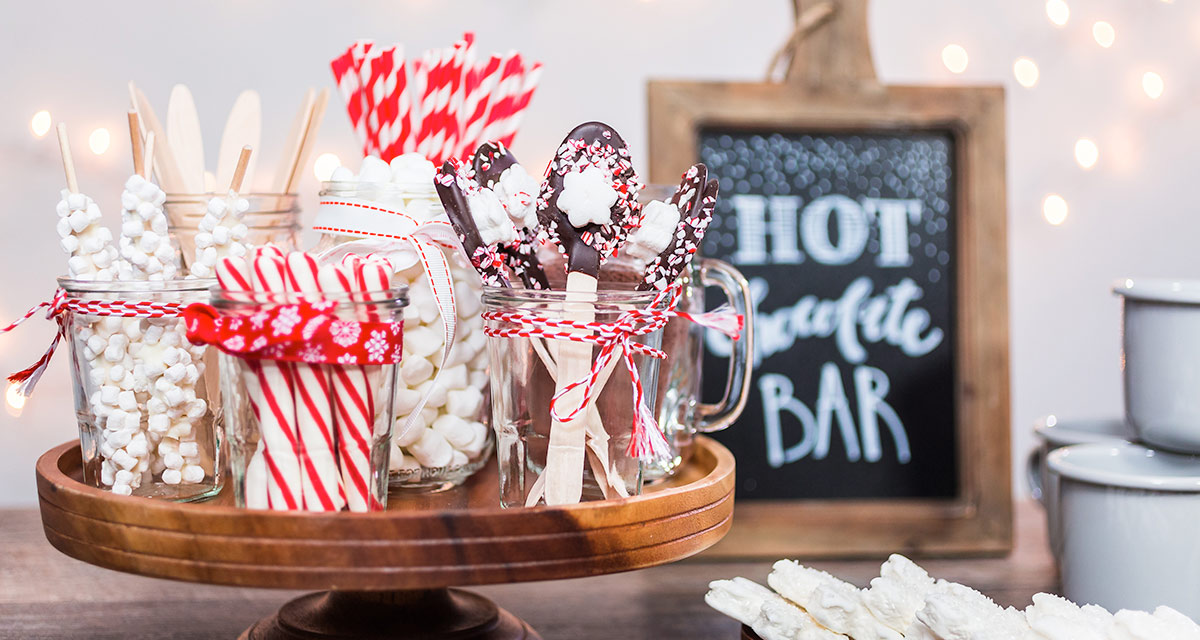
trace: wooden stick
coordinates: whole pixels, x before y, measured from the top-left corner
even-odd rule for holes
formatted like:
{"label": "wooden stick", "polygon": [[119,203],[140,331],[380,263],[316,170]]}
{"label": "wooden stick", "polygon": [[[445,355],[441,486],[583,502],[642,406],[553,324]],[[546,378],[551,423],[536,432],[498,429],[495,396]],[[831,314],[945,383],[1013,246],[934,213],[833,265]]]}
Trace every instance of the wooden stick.
{"label": "wooden stick", "polygon": [[277,170],[272,186],[272,191],[276,193],[286,193],[289,185],[292,180],[298,164],[306,133],[310,124],[315,103],[316,91],[310,87],[305,93],[300,110],[295,117],[288,135],[284,148],[284,152]]}
{"label": "wooden stick", "polygon": [[145,146],[145,154],[144,158],[143,169],[138,171],[146,181],[150,179],[152,173],[153,161],[155,146],[155,133],[152,131],[147,134]]}
{"label": "wooden stick", "polygon": [[70,149],[68,140],[67,129],[65,123],[59,123],[57,127],[57,132],[61,155],[66,178],[67,187],[70,193],[79,193],[79,189],[77,181],[75,168]]}
{"label": "wooden stick", "polygon": [[296,181],[301,169],[306,166],[314,148],[317,135],[326,110],[330,94],[328,89],[323,89],[318,96],[313,107],[296,165],[293,169],[284,190],[285,193],[290,193],[295,186]]}
{"label": "wooden stick", "polygon": [[136,109],[129,109],[128,116],[129,130],[134,170],[135,174],[145,175],[144,168],[144,159],[140,120]]}
{"label": "wooden stick", "polygon": [[247,145],[243,147],[233,173],[229,189],[236,194],[241,189],[251,155],[252,151],[251,147]]}

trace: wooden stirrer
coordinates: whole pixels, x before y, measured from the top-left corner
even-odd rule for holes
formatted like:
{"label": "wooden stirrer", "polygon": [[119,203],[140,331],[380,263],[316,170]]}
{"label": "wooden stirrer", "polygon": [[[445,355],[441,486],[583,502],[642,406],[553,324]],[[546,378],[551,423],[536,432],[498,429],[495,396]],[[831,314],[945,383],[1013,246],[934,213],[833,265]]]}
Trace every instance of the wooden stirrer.
{"label": "wooden stirrer", "polygon": [[59,123],[57,127],[57,133],[66,180],[68,191],[73,194],[79,193],[79,188],[76,176],[76,172],[71,153],[68,139],[67,130],[65,123]]}

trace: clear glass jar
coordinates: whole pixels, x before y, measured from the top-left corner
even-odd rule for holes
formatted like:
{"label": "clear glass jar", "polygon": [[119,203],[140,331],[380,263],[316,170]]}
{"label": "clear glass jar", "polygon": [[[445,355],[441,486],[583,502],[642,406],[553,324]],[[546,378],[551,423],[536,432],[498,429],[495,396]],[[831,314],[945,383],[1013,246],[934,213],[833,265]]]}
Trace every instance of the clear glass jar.
{"label": "clear glass jar", "polygon": [[[409,306],[404,309],[405,363],[398,378],[389,477],[391,488],[421,491],[439,491],[459,485],[485,465],[492,449],[492,431],[488,426],[488,357],[481,316],[481,283],[476,272],[457,251],[444,249],[453,283],[458,316],[455,342],[444,367],[440,368],[443,343],[443,325],[428,277],[419,261],[402,267],[392,280],[409,286]],[[325,182],[320,193],[323,202],[329,199],[366,203],[405,213],[420,222],[447,218],[432,184]],[[366,238],[334,225],[317,225],[313,228],[323,234],[316,252],[331,250],[342,244]],[[429,399],[411,428],[407,429],[413,408],[427,392]],[[396,241],[407,248],[407,241]]]}
{"label": "clear glass jar", "polygon": [[[694,258],[690,269],[679,277],[683,291],[676,310],[697,314],[706,311],[705,293],[708,287],[719,287],[730,307],[744,318],[742,334],[730,349],[725,391],[719,403],[711,404],[701,402],[704,327],[684,318],[671,318],[664,330],[662,345],[667,357],[660,367],[654,414],[671,448],[672,456],[643,466],[644,481],[650,483],[670,477],[687,461],[695,435],[723,430],[731,425],[741,414],[747,401],[752,369],[753,338],[752,303],[748,282],[736,268],[724,261],[708,258]],[[632,291],[642,280],[642,274],[632,261],[620,256],[608,260],[601,268],[600,281],[602,287]],[[542,258],[551,276],[551,284],[556,289],[562,289],[565,266],[561,255],[543,252]]]}
{"label": "clear glass jar", "polygon": [[[247,358],[221,352],[220,365],[230,466],[236,506],[255,509],[325,511],[377,511],[386,508],[388,463],[392,422],[390,418],[399,364],[317,364],[279,360]],[[332,312],[338,320],[399,321],[407,298],[403,287],[379,292],[321,293],[323,299],[339,302]],[[285,294],[269,292],[226,292],[214,288],[212,304],[221,316],[250,316],[296,301]]]}
{"label": "clear glass jar", "polygon": [[[223,481],[219,429],[222,418],[219,399],[217,371],[211,349],[188,342],[182,317],[145,318],[93,315],[67,310],[62,319],[69,342],[76,414],[80,430],[85,482],[123,494],[183,501],[201,500],[216,495]],[[84,302],[139,302],[188,304],[207,301],[212,280],[128,281],[84,281],[59,278],[59,285],[69,297]]]}
{"label": "clear glass jar", "polygon": [[[300,211],[298,194],[246,194],[240,196],[250,203],[244,221],[249,230],[246,241],[251,246],[274,244],[286,252],[300,249]],[[205,194],[167,194],[164,206],[170,224],[171,232],[180,248],[184,269],[188,267],[195,254],[195,237],[201,220],[206,213],[209,200],[222,194],[209,193]]]}
{"label": "clear glass jar", "polygon": [[[587,439],[567,444],[585,446],[585,454],[564,465],[557,479],[544,474],[550,457],[551,430],[569,423],[557,423],[550,415],[550,399],[565,385],[588,374],[600,349],[588,342],[516,336],[487,338],[491,357],[492,424],[496,433],[501,505],[505,507],[533,506],[543,500],[551,504],[565,504],[575,499],[573,490],[566,490],[567,502],[551,498],[553,484],[583,486],[578,500],[588,501],[639,494],[642,486],[641,462],[628,454],[635,410],[629,375],[624,359],[616,352],[610,369],[588,408],[569,429],[583,428]],[[485,312],[521,312],[538,321],[572,320],[611,324],[627,311],[646,308],[655,298],[654,292],[604,290],[593,294],[587,293],[485,287],[483,299]],[[660,360],[636,354],[634,358],[648,407],[654,407]],[[632,338],[637,342],[653,348],[661,347],[662,329]],[[579,392],[564,394],[559,414],[567,414],[578,405]],[[504,319],[484,318],[488,330],[510,329],[514,326]]]}

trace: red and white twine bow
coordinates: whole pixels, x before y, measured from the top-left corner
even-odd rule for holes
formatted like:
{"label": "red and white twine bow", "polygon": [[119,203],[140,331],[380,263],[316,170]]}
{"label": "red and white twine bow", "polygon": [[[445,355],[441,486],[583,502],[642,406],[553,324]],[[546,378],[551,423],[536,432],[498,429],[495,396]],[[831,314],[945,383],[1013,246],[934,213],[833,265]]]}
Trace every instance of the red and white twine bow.
{"label": "red and white twine bow", "polygon": [[266,359],[317,364],[399,364],[402,356],[402,324],[397,322],[368,322],[339,319],[333,312],[337,305],[334,301],[265,306],[252,313],[223,315],[211,305],[199,303],[188,306],[183,313],[187,328],[187,339],[193,343],[212,345],[226,353],[253,360]]}
{"label": "red and white twine bow", "polygon": [[58,328],[48,349],[32,366],[12,374],[7,378],[10,382],[19,383],[17,393],[23,397],[29,397],[47,367],[61,339],[67,332],[65,311],[80,315],[111,317],[163,318],[180,316],[183,304],[166,302],[106,300],[86,300],[72,297],[63,289],[59,287],[50,301],[41,302],[11,324],[0,329],[0,333],[10,332],[35,315],[43,308],[47,309],[44,317],[57,321]]}
{"label": "red and white twine bow", "polygon": [[[665,352],[636,341],[638,337],[647,335],[664,328],[671,318],[682,318],[721,332],[735,341],[739,338],[744,318],[726,305],[708,313],[694,314],[674,310],[681,296],[678,284],[664,290],[648,308],[626,311],[611,322],[581,322],[547,317],[531,311],[489,311],[484,314],[486,335],[493,337],[516,337],[587,342],[599,346],[600,350],[587,376],[566,385],[550,400],[550,415],[556,421],[565,422],[575,419],[591,404],[600,378],[619,348],[629,374],[635,409],[628,455],[647,461],[657,460],[670,455],[669,446],[652,412],[646,405],[645,394],[634,358],[635,354],[660,359],[667,357]],[[582,385],[583,391],[578,406],[564,414],[557,406],[562,397]]]}

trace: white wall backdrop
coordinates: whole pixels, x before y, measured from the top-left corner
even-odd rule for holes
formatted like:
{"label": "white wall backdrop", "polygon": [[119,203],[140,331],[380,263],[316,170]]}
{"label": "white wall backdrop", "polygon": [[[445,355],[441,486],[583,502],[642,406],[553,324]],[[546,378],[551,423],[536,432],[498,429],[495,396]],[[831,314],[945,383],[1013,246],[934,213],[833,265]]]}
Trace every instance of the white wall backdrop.
{"label": "white wall backdrop", "polygon": [[[54,205],[64,182],[52,133],[38,140],[30,129],[30,117],[43,108],[71,127],[82,189],[98,199],[111,226],[119,217],[119,187],[129,170],[125,117],[128,80],[136,80],[162,115],[171,84],[186,82],[195,95],[211,159],[230,105],[242,88],[258,89],[264,105],[263,167],[272,167],[304,88],[333,86],[328,61],[358,37],[405,44],[411,51],[450,44],[465,30],[475,30],[482,51],[516,48],[546,63],[545,75],[514,147],[537,165],[570,127],[586,119],[604,119],[633,141],[637,161],[645,163],[645,80],[651,77],[758,80],[773,50],[788,31],[790,4],[784,0],[531,0],[489,1],[379,0],[348,3],[273,0],[172,3],[138,0],[115,3],[49,1],[8,4],[0,28],[0,251],[0,319],[8,321],[51,294],[66,261],[56,244]],[[1185,0],[1069,0],[1071,18],[1061,29],[1048,21],[1043,0],[875,0],[870,18],[879,77],[892,84],[1001,83],[1007,86],[1010,284],[1015,466],[1032,444],[1028,426],[1039,415],[1056,412],[1061,418],[1117,415],[1121,410],[1118,304],[1107,290],[1112,279],[1128,275],[1197,276],[1200,221],[1193,203],[1200,83],[1188,76],[1200,51],[1200,7]],[[35,505],[33,462],[46,448],[77,436],[64,349],[17,420],[12,406],[0,412],[0,507]],[[0,371],[19,370],[39,357],[53,333],[50,324],[40,320],[0,339]],[[316,150],[354,158],[356,145],[344,112],[334,99]],[[1069,205],[1068,217],[1057,227],[1044,220],[1041,202],[1048,193],[1059,193]],[[1029,56],[1041,69],[1037,86],[1023,89],[1012,76],[1016,58]],[[1072,155],[1076,139],[1094,139],[1100,160],[1090,172],[1079,168]],[[942,63],[941,49],[954,42],[970,56],[965,73],[953,74]],[[99,126],[112,131],[112,148],[98,157],[87,150],[87,134]],[[1166,90],[1158,101],[1145,96],[1140,78],[1147,69],[1162,74]],[[1116,31],[1113,47],[1101,48],[1092,37],[1092,24],[1108,21]],[[311,213],[317,185],[310,166],[301,188]]]}

